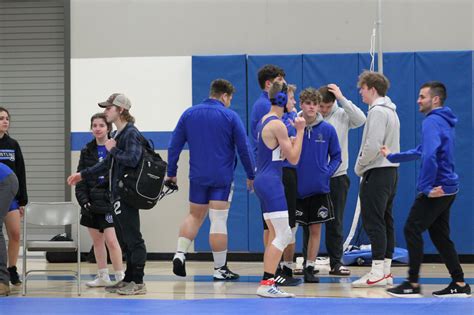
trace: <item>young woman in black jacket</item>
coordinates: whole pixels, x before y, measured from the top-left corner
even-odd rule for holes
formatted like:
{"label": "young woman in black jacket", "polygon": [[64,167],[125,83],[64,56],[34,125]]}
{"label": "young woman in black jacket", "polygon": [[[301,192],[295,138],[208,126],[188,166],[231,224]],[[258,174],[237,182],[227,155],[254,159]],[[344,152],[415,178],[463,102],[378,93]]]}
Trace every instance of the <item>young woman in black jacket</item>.
{"label": "young woman in black jacket", "polygon": [[[109,275],[107,265],[107,256],[106,245],[109,250],[110,256],[115,272],[115,277],[116,281],[120,281],[124,278],[124,274],[122,260],[122,252],[115,231],[112,213],[112,207],[109,194],[109,179],[108,172],[105,172],[92,179],[82,181],[77,184],[75,191],[77,199],[81,207],[81,225],[87,227],[93,241],[94,251],[95,256],[98,267],[98,274],[94,280],[85,284],[90,287],[101,287],[112,285]],[[106,159],[107,152],[104,144],[108,138],[108,134],[111,130],[111,124],[107,123],[105,115],[102,112],[91,116],[91,130],[95,138],[84,147],[81,151],[78,172],[99,162]]]}
{"label": "young woman in black jacket", "polygon": [[26,182],[26,178],[25,165],[21,149],[17,141],[9,136],[8,132],[10,125],[10,115],[7,109],[0,107],[0,162],[8,166],[16,175],[18,179],[19,185],[18,193],[10,205],[8,213],[5,218],[5,224],[8,236],[8,269],[10,276],[11,285],[20,286],[21,282],[17,270],[16,265],[18,257],[20,244],[20,224],[23,214],[24,208],[28,201]]}

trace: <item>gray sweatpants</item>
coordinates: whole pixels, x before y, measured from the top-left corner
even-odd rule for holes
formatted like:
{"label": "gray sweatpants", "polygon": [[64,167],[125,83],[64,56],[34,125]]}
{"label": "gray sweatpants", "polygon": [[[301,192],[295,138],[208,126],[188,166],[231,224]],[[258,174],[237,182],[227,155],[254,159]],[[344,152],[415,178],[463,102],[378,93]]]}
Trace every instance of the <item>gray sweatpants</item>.
{"label": "gray sweatpants", "polygon": [[12,173],[1,181],[0,182],[0,282],[5,284],[9,284],[9,273],[7,269],[7,253],[5,240],[3,232],[3,226],[4,220],[9,210],[10,205],[18,190],[18,181],[16,175]]}

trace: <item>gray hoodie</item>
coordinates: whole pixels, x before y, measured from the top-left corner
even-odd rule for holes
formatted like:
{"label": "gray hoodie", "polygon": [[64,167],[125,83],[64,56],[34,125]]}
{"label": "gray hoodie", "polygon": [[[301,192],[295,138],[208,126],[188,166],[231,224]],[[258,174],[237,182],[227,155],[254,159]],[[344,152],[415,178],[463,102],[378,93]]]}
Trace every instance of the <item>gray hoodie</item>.
{"label": "gray hoodie", "polygon": [[331,124],[336,130],[341,150],[342,158],[342,162],[336,173],[331,177],[335,177],[347,174],[349,153],[348,155],[348,133],[350,129],[358,128],[364,124],[366,120],[365,113],[349,100],[344,98],[338,101],[335,101],[330,113],[323,119]]}
{"label": "gray hoodie", "polygon": [[367,171],[374,168],[389,167],[398,167],[400,163],[392,163],[380,154],[380,148],[385,144],[391,152],[400,152],[400,124],[398,116],[396,112],[396,106],[388,96],[378,98],[370,105],[364,130],[360,149],[355,168],[355,172],[358,176],[362,176]]}

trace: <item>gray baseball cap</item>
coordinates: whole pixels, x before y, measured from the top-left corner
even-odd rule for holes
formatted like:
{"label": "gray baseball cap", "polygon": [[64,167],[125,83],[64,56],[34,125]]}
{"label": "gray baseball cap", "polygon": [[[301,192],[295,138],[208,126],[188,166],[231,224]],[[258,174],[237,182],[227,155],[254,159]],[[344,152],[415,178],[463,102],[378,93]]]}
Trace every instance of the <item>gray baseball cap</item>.
{"label": "gray baseball cap", "polygon": [[129,111],[131,107],[131,103],[128,97],[123,94],[119,93],[114,93],[105,101],[97,104],[103,108],[114,105],[123,108]]}

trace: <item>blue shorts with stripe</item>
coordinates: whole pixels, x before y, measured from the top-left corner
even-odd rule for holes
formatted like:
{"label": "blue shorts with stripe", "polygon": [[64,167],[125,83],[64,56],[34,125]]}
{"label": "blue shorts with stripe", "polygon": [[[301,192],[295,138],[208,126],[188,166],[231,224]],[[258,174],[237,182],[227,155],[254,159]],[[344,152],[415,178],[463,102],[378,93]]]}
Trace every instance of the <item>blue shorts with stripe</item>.
{"label": "blue shorts with stripe", "polygon": [[13,199],[13,200],[10,205],[9,210],[10,211],[16,210],[19,209],[20,206],[18,201],[17,199]]}
{"label": "blue shorts with stripe", "polygon": [[210,200],[217,201],[226,201],[231,202],[232,196],[232,184],[225,186],[215,187],[211,186],[201,185],[196,182],[190,181],[189,200],[190,202],[198,204],[208,204]]}

